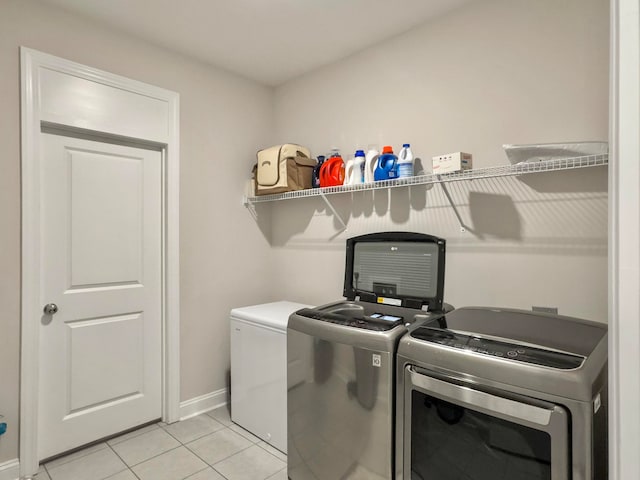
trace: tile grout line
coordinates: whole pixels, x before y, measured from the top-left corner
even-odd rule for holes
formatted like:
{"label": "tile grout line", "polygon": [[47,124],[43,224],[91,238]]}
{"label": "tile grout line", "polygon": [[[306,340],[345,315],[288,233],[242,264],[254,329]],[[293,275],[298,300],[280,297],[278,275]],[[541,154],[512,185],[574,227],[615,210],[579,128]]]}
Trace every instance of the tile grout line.
{"label": "tile grout line", "polygon": [[[254,444],[256,445],[266,452],[268,453],[279,460],[284,462],[287,463],[287,461],[280,458],[276,455],[275,455],[265,448],[260,445],[259,443]],[[265,443],[262,439],[261,441],[263,442],[267,445],[271,446],[270,447],[275,449],[276,448],[272,446],[266,442]],[[286,455],[278,450],[281,454],[286,456]]]}
{"label": "tile grout line", "polygon": [[[136,479],[140,480],[139,478],[136,474],[124,459],[114,450],[112,446],[107,443],[107,445],[112,451],[122,462],[127,468],[134,476]],[[109,476],[107,478],[103,480],[108,480]],[[137,437],[132,437],[135,438]],[[120,473],[122,472],[117,472]]]}
{"label": "tile grout line", "polygon": [[[220,431],[228,427],[219,422],[218,423],[223,426],[222,427],[222,428],[215,430],[211,431],[193,439],[189,440],[188,444],[189,443],[205,437],[206,436]],[[181,440],[174,435],[163,426],[159,426],[163,430],[182,445],[185,446],[187,445]],[[170,425],[165,425],[168,426]]]}
{"label": "tile grout line", "polygon": [[188,479],[198,474],[207,470],[207,469],[211,467],[205,462],[205,464],[208,466],[203,469],[193,473],[186,477],[181,480],[190,480]]}
{"label": "tile grout line", "polygon": [[49,478],[50,480],[54,480],[53,479],[51,476],[45,463],[43,463],[42,466],[43,467],[45,472]]}
{"label": "tile grout line", "polygon": [[[229,479],[220,472],[214,466],[237,455],[245,451],[254,446],[259,447],[263,451],[275,458],[281,462],[285,463],[285,467],[271,475],[272,476],[279,472],[288,468],[286,462],[280,459],[266,450],[259,446],[257,442],[224,458],[220,460],[213,465],[209,464],[214,470],[226,479]],[[271,477],[266,477],[262,480],[267,480]],[[196,456],[195,452],[193,452]]]}
{"label": "tile grout line", "polygon": [[[281,472],[287,470],[287,469],[286,465],[283,469],[279,470],[265,479],[263,480],[268,480],[274,477]],[[285,474],[288,473],[287,471]]]}
{"label": "tile grout line", "polygon": [[[261,448],[261,449],[275,458],[285,463],[286,465],[287,461],[280,458],[261,446],[260,443],[264,443],[274,449],[276,448],[272,446],[267,442],[259,437],[258,437],[234,422],[232,424],[245,431],[254,437],[258,438],[258,442],[254,442],[250,439],[233,429],[228,426],[226,428],[236,433],[247,440],[251,442],[255,445]],[[236,454],[232,454],[225,458],[229,458]],[[248,447],[240,451],[243,451],[251,447]],[[286,456],[282,451],[281,454]],[[235,453],[241,453],[239,451]]]}
{"label": "tile grout line", "polygon": [[[189,448],[189,446],[173,436],[170,432],[166,432],[171,436],[176,439],[179,443],[195,456],[202,461],[208,466],[204,469],[194,473],[188,477],[182,480],[187,480],[191,477],[210,468],[226,480],[230,479],[217,470],[214,466],[210,464],[201,457],[195,452]],[[229,427],[223,424],[216,419],[214,419],[224,427],[220,429],[198,438],[193,440],[187,443],[191,443],[208,435],[211,435],[215,433],[220,432],[226,429],[231,430]],[[229,458],[231,455],[225,458]]]}
{"label": "tile grout line", "polygon": [[[205,459],[201,457],[195,452],[186,444],[182,444],[188,451],[192,453],[198,458],[221,475],[224,476],[219,472],[215,469],[214,465],[226,460],[232,457],[237,454],[242,452],[257,444],[252,444],[233,453],[219,460],[214,464],[208,463]],[[237,434],[237,433],[227,427],[224,427],[227,429]],[[249,440],[244,437],[238,434],[240,436],[246,440]],[[216,431],[220,432],[221,430]],[[215,433],[217,432],[212,432]],[[205,437],[200,437],[203,438]]]}
{"label": "tile grout line", "polygon": [[128,465],[125,461],[125,465],[127,465],[127,467],[133,471],[132,468],[140,465],[144,463],[159,457],[165,454],[173,451],[185,446],[185,445],[181,444],[177,446],[152,456],[133,465]]}
{"label": "tile grout line", "polygon": [[[134,474],[138,479],[139,477],[133,471],[132,467],[137,466],[150,460],[158,457],[164,454],[177,449],[184,445],[183,443],[168,432],[164,431],[166,433],[179,443],[179,445],[175,447],[171,448],[139,462],[132,465],[130,465],[123,459],[120,456],[113,447],[107,444],[107,445],[123,462]],[[127,441],[137,438],[143,435],[141,434],[126,440]],[[115,445],[118,445],[125,442],[121,442]],[[151,432],[145,432],[145,434]],[[161,429],[163,428],[158,425]]]}

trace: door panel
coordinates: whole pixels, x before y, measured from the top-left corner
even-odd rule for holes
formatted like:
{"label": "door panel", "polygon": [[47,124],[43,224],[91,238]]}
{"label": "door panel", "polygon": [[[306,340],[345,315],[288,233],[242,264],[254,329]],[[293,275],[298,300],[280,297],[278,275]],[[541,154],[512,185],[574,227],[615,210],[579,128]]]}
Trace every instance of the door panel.
{"label": "door panel", "polygon": [[142,263],[142,232],[140,220],[143,216],[143,172],[141,159],[67,148],[70,161],[71,242],[73,246],[71,259],[71,289],[106,284],[141,283]]}
{"label": "door panel", "polygon": [[[124,399],[136,395],[140,395],[144,390],[143,384],[144,372],[144,331],[142,314],[132,314],[67,323],[67,357],[69,361],[68,391],[69,395],[69,412],[74,414],[93,407]],[[113,345],[104,342],[104,338],[118,338],[118,356],[113,356]],[[103,381],[115,377],[119,378],[117,382]]]}
{"label": "door panel", "polygon": [[40,331],[39,457],[43,459],[161,417],[161,152],[42,133],[42,225],[41,252],[42,304],[55,303],[59,309],[55,315],[42,315]]}

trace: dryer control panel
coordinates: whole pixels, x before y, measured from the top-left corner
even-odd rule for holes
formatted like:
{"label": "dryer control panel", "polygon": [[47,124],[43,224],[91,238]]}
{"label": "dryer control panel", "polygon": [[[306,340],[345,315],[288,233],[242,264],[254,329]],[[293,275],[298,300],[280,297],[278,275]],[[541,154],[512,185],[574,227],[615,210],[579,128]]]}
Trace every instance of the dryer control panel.
{"label": "dryer control panel", "polygon": [[445,329],[441,329],[422,326],[413,331],[410,335],[417,339],[449,347],[468,351],[476,354],[492,356],[525,363],[529,363],[553,368],[569,370],[580,367],[584,361],[584,357],[577,355],[524,345],[505,342],[473,335],[464,334]]}

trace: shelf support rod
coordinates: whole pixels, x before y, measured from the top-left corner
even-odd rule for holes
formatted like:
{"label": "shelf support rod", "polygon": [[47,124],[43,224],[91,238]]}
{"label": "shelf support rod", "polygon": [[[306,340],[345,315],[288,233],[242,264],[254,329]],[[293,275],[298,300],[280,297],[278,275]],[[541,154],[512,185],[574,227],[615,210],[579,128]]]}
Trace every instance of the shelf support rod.
{"label": "shelf support rod", "polygon": [[342,226],[340,232],[348,230],[344,221],[335,209],[324,193],[320,190],[319,194],[333,214],[339,221]]}
{"label": "shelf support rod", "polygon": [[254,221],[258,220],[257,212],[255,206],[255,204],[250,200],[248,196],[245,195],[243,198],[243,203],[244,205],[250,213]]}
{"label": "shelf support rod", "polygon": [[441,182],[441,175],[437,175],[437,179],[451,207],[458,220],[460,227],[461,232],[469,231],[473,233],[473,229],[472,229],[465,224],[457,208],[456,207],[448,189],[445,182]]}

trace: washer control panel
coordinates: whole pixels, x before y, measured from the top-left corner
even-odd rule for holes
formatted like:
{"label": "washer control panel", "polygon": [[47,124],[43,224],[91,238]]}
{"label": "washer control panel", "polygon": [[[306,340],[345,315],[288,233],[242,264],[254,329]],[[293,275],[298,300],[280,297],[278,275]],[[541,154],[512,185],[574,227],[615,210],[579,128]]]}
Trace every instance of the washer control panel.
{"label": "washer control panel", "polygon": [[359,313],[353,314],[336,313],[320,311],[315,309],[302,309],[296,312],[298,315],[326,322],[349,327],[382,332],[390,330],[403,323],[403,316],[384,315],[380,313],[375,313],[369,316],[364,315]]}
{"label": "washer control panel", "polygon": [[580,367],[584,361],[584,357],[571,354],[494,340],[472,335],[462,334],[448,330],[426,327],[416,328],[410,335],[417,339],[479,354],[502,358],[527,363],[562,369],[574,369]]}

